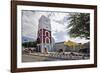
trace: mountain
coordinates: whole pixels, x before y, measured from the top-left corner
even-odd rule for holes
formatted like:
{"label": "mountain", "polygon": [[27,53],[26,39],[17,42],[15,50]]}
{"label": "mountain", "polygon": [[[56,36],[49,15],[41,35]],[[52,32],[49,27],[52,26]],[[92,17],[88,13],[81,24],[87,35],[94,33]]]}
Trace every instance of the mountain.
{"label": "mountain", "polygon": [[34,39],[29,37],[23,36],[22,37],[22,43],[27,42],[32,42],[36,40]]}

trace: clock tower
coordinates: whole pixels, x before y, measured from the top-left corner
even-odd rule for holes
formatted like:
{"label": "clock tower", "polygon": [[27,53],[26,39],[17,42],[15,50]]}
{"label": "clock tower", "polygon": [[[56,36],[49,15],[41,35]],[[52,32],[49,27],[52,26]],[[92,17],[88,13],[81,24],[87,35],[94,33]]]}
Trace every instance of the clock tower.
{"label": "clock tower", "polygon": [[51,51],[51,41],[52,43],[51,38],[51,28],[50,19],[47,17],[43,15],[42,15],[39,20],[38,29],[38,36],[37,40],[38,42],[37,47],[37,51],[43,53],[47,53]]}

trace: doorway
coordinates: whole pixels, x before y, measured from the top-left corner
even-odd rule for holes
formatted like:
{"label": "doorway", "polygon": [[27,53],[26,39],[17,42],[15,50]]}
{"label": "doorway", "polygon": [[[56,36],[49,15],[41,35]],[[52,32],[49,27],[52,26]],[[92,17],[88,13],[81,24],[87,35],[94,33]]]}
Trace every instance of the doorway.
{"label": "doorway", "polygon": [[45,46],[44,52],[47,53],[48,53],[48,50]]}

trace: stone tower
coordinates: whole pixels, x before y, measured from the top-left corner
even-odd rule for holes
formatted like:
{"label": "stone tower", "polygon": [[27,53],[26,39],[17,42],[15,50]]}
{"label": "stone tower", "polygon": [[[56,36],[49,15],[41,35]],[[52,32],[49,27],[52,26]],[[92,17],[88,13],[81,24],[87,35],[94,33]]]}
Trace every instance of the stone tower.
{"label": "stone tower", "polygon": [[47,17],[43,15],[42,15],[39,20],[38,29],[38,36],[37,40],[38,42],[37,47],[37,51],[43,53],[47,53],[51,51],[51,28],[50,19]]}

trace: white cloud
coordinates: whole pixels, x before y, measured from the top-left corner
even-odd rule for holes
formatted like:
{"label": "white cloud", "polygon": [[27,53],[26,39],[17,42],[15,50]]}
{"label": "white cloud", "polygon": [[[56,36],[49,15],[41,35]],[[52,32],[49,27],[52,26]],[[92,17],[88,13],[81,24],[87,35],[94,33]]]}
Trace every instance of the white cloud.
{"label": "white cloud", "polygon": [[65,36],[65,40],[66,38],[65,42],[66,41],[70,40],[78,43],[85,43],[90,41],[88,40],[87,40],[84,38],[78,38],[80,37],[74,38],[70,38],[69,36]]}
{"label": "white cloud", "polygon": [[30,37],[36,39],[37,35],[36,36],[37,32],[37,21],[33,18],[35,18],[35,12],[31,11],[22,11],[22,35],[25,36]]}

